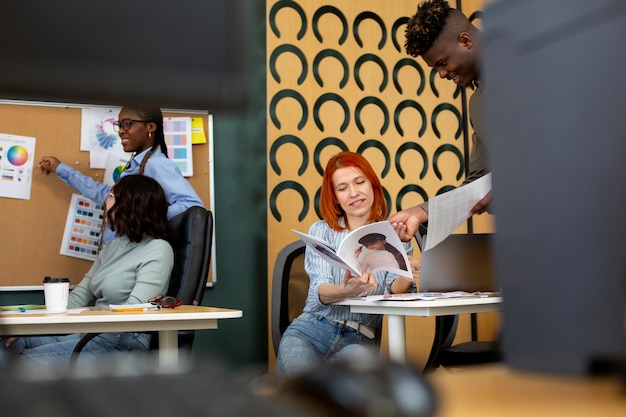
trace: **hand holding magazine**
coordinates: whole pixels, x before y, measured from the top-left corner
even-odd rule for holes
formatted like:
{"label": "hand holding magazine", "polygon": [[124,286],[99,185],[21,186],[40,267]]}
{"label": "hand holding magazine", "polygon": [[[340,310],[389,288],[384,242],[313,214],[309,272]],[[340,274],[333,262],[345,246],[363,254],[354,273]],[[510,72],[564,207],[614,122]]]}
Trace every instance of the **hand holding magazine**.
{"label": "hand holding magazine", "polygon": [[340,268],[348,270],[354,275],[360,276],[365,272],[373,273],[382,270],[391,272],[403,276],[411,277],[410,264],[404,246],[389,222],[385,221],[366,225],[354,230],[348,234],[337,249],[333,248],[328,242],[311,235],[294,230],[291,230],[304,241],[306,245],[314,250],[328,262]]}

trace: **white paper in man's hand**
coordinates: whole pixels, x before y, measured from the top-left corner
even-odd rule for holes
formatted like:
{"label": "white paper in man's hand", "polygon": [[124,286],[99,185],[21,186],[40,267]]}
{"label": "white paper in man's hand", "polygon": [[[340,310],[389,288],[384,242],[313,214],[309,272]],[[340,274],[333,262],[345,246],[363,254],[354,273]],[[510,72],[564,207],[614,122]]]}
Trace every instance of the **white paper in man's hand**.
{"label": "white paper in man's hand", "polygon": [[478,179],[470,183],[439,195],[428,200],[428,229],[426,243],[424,250],[431,249],[441,242],[470,217],[470,210],[492,189],[491,176],[491,172]]}

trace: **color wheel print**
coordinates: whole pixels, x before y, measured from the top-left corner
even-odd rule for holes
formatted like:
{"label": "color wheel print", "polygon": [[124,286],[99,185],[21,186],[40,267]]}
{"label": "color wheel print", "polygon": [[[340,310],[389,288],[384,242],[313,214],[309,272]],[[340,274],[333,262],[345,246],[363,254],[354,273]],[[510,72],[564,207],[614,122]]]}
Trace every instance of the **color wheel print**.
{"label": "color wheel print", "polygon": [[12,165],[17,166],[21,166],[25,164],[28,160],[28,151],[22,146],[16,145],[9,148],[7,152],[7,159]]}
{"label": "color wheel print", "polygon": [[113,118],[106,118],[108,119],[103,119],[101,123],[97,123],[95,127],[96,133],[96,137],[100,146],[104,149],[109,149],[113,147],[117,142],[119,137],[117,133],[113,130],[113,123],[117,120]]}
{"label": "color wheel print", "polygon": [[117,166],[113,171],[113,180],[115,183],[119,179],[121,175],[124,170],[124,166]]}

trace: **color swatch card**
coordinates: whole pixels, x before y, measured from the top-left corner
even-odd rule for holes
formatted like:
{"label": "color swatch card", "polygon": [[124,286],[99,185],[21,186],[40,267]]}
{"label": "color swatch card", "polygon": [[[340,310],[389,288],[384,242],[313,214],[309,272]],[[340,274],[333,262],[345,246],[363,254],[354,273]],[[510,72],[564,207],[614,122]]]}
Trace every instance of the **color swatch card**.
{"label": "color swatch card", "polygon": [[100,238],[103,212],[103,206],[92,201],[79,194],[73,194],[68,213],[60,254],[90,260],[95,260],[97,255]]}
{"label": "color swatch card", "polygon": [[0,197],[6,197],[20,199],[30,200],[34,156],[36,139],[32,137],[20,136],[0,133]]}
{"label": "color swatch card", "polygon": [[166,117],[164,120],[164,130],[165,140],[168,150],[168,157],[174,162],[185,177],[189,177],[193,175],[192,140],[192,119],[189,117]]}

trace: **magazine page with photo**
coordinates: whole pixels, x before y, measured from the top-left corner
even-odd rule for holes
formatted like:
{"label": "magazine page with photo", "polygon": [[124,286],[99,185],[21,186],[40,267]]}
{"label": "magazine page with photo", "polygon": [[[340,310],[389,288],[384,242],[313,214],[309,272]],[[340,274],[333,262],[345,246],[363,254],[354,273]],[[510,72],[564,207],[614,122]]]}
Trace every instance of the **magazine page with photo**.
{"label": "magazine page with photo", "polygon": [[360,275],[364,272],[377,272],[383,270],[405,276],[411,276],[409,261],[404,246],[389,222],[385,221],[366,225],[354,230],[348,234],[337,249],[333,248],[330,244],[316,237],[297,231],[293,230],[308,246],[316,251],[330,263],[343,269],[348,269],[355,275]]}

